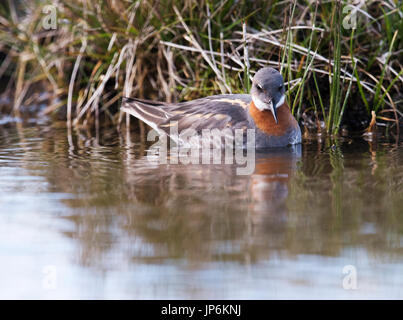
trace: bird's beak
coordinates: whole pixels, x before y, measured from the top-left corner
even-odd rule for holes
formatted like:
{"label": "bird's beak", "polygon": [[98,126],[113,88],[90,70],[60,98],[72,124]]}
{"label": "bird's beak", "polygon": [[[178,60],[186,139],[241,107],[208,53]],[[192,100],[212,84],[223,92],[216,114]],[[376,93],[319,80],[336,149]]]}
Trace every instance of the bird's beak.
{"label": "bird's beak", "polygon": [[271,98],[268,104],[267,102],[267,104],[269,109],[273,115],[274,119],[276,123],[277,125],[278,123],[277,113],[276,108],[277,110],[276,105],[275,107]]}

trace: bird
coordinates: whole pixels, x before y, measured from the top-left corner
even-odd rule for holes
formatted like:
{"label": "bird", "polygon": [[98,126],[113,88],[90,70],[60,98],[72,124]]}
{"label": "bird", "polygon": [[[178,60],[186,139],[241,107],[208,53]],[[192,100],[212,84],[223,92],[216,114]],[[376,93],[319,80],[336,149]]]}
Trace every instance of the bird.
{"label": "bird", "polygon": [[214,95],[179,103],[170,103],[125,97],[122,101],[121,110],[139,119],[158,132],[169,135],[169,130],[174,122],[179,132],[189,128],[193,129],[199,134],[205,129],[216,129],[223,130],[228,128],[233,131],[237,129],[255,129],[255,148],[262,149],[276,147],[284,147],[301,143],[301,131],[297,121],[292,114],[285,98],[285,87],[283,78],[279,71],[270,67],[265,67],[258,70],[253,77],[250,94],[228,94]]}

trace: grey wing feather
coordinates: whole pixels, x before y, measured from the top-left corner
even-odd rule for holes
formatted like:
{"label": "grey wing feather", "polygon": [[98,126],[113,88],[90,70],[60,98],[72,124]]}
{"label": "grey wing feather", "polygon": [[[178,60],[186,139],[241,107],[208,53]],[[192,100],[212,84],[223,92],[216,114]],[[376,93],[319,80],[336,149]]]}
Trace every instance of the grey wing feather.
{"label": "grey wing feather", "polygon": [[219,129],[221,130],[227,128],[233,129],[242,128],[248,125],[248,119],[246,110],[248,106],[248,95],[217,95],[182,103],[175,106],[169,112],[173,115],[163,123],[158,126],[162,128],[169,127],[172,122],[177,122],[179,132],[187,128],[191,128],[199,132],[204,129]]}
{"label": "grey wing feather", "polygon": [[240,128],[244,129],[248,126],[249,122],[247,114],[247,108],[251,100],[250,95],[238,94],[233,95],[218,95],[194,100],[177,104],[171,104],[138,99],[124,98],[122,105],[122,110],[129,113],[145,122],[157,131],[163,131],[168,134],[171,126],[177,124],[179,132],[190,127],[200,133],[204,129],[224,129],[229,128],[233,130]]}

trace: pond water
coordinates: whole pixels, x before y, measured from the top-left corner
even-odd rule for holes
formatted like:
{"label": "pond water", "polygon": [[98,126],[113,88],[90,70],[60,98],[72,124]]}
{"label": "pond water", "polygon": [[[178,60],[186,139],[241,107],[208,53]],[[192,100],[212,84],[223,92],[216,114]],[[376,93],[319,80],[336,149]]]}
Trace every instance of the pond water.
{"label": "pond water", "polygon": [[403,149],[400,143],[369,143],[360,138],[338,142],[334,146],[315,140],[305,141],[301,148],[285,148],[257,154],[253,174],[243,176],[235,174],[237,165],[209,165],[151,164],[145,156],[146,147],[138,135],[132,134],[130,144],[114,130],[102,131],[98,139],[86,137],[85,133],[73,134],[70,146],[66,129],[36,123],[26,124],[4,121],[0,127],[0,298],[79,299],[177,299],[282,299],[403,298]]}

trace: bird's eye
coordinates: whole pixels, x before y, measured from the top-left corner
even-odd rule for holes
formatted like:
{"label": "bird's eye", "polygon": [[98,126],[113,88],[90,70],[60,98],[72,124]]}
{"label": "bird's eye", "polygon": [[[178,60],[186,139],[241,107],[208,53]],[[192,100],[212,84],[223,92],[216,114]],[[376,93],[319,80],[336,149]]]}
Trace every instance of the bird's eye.
{"label": "bird's eye", "polygon": [[263,87],[259,84],[257,84],[257,87],[259,90],[263,90]]}
{"label": "bird's eye", "polygon": [[283,85],[280,85],[279,87],[279,91],[281,91],[283,87]]}

